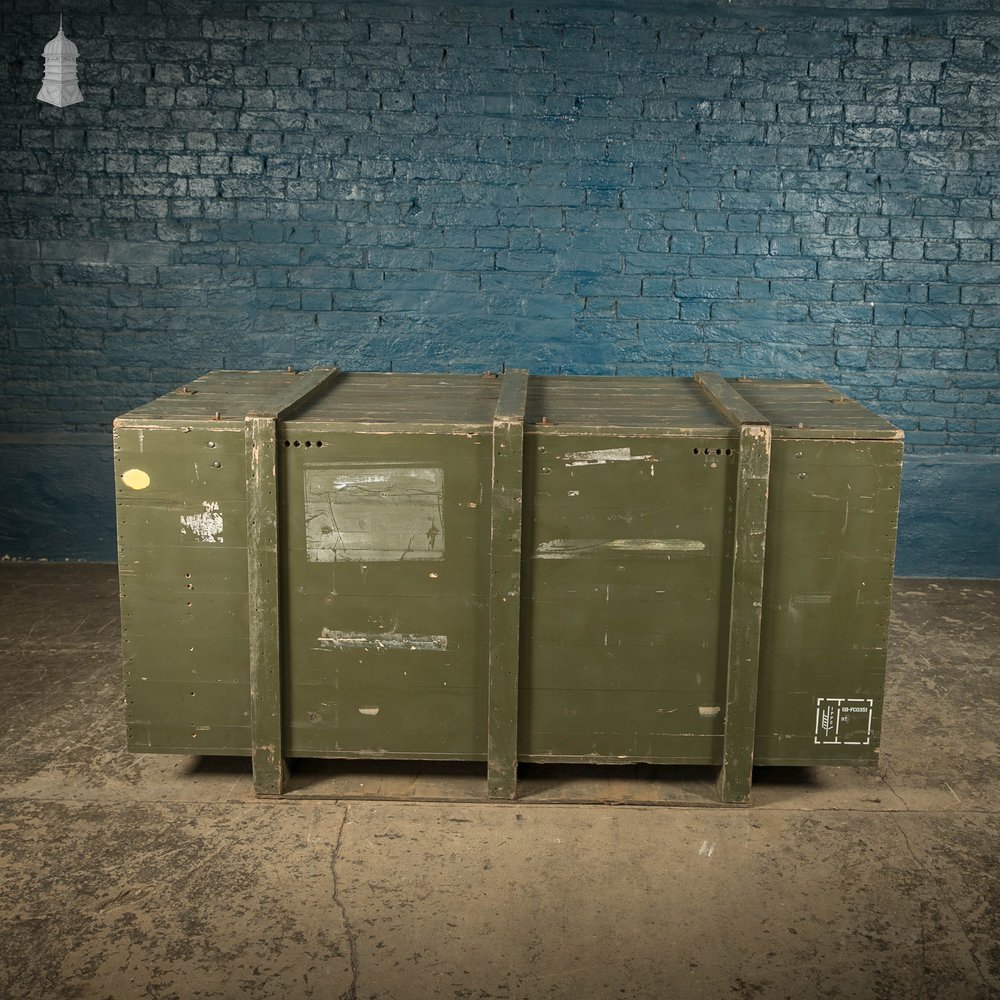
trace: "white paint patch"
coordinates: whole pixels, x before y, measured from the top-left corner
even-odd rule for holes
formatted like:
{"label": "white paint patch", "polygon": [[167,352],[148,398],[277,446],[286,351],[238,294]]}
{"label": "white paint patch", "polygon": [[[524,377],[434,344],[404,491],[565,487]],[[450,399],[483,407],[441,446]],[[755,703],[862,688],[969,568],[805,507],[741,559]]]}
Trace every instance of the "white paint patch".
{"label": "white paint patch", "polygon": [[442,503],[443,473],[442,469],[400,466],[380,468],[307,468],[305,472],[306,557],[312,562],[383,562],[443,559],[445,544]]}
{"label": "white paint patch", "polygon": [[182,534],[186,535],[189,531],[203,543],[223,543],[223,533],[224,525],[218,502],[206,501],[201,505],[205,508],[202,513],[194,515],[185,515],[180,517],[181,529]]}
{"label": "white paint patch", "polygon": [[623,462],[638,461],[651,462],[655,461],[652,455],[637,455],[633,456],[629,447],[593,450],[567,453],[563,458],[568,467],[577,466],[602,465],[615,462]]}
{"label": "white paint patch", "polygon": [[793,595],[789,605],[830,605],[832,600],[832,594],[827,592],[821,592],[819,593],[806,593]]}
{"label": "white paint patch", "polygon": [[365,632],[332,630],[324,627],[317,639],[318,644],[315,648],[319,650],[356,650],[378,652],[393,650],[418,651],[446,651],[448,640],[446,635],[438,635],[383,632],[369,633]]}
{"label": "white paint patch", "polygon": [[370,707],[359,707],[359,713],[366,716],[377,716],[380,710],[378,706],[374,706]]}
{"label": "white paint patch", "polygon": [[535,550],[535,557],[542,559],[570,559],[610,553],[664,553],[697,552],[705,549],[705,543],[699,540],[689,539],[659,539],[637,538],[635,539],[555,539],[540,543]]}
{"label": "white paint patch", "polygon": [[708,858],[712,857],[716,845],[715,842],[711,842],[704,840],[699,852],[699,856],[703,856]]}
{"label": "white paint patch", "polygon": [[701,717],[706,718],[713,718],[719,715],[721,711],[721,706],[700,706],[698,710]]}

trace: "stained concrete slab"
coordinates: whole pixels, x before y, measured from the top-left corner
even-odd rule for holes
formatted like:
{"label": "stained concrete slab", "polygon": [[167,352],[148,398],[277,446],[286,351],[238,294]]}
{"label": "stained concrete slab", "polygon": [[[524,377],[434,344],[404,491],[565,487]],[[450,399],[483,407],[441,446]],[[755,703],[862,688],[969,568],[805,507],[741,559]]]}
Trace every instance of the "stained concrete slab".
{"label": "stained concrete slab", "polygon": [[310,800],[256,801],[246,760],[130,755],[124,749],[114,567],[0,565],[0,722],[0,997],[575,998],[867,997],[1000,998],[1000,753],[995,721],[1000,707],[1000,582],[900,580],[896,587],[881,767],[877,770],[783,769],[755,774],[755,805],[748,809],[512,803]]}

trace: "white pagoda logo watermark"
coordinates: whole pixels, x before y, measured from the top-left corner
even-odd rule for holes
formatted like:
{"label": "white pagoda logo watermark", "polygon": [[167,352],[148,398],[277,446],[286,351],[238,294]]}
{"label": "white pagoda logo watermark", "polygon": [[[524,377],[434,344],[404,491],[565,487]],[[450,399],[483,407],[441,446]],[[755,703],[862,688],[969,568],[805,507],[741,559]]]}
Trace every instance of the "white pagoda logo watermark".
{"label": "white pagoda logo watermark", "polygon": [[43,82],[37,97],[39,101],[62,107],[82,102],[83,97],[79,88],[77,76],[77,63],[78,51],[77,46],[64,35],[61,17],[58,35],[47,43],[43,52],[45,63]]}

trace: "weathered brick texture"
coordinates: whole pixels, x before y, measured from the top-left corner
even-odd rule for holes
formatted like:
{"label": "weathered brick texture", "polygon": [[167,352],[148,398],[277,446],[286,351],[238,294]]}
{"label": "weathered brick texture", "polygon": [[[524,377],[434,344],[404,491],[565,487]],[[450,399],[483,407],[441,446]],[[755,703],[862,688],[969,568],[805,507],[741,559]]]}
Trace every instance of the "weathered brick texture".
{"label": "weathered brick texture", "polygon": [[67,12],[66,33],[79,45],[83,104],[60,110],[37,103],[42,50],[63,8],[52,0],[5,0],[0,7],[0,299],[4,425],[7,432],[105,429],[115,414],[205,369],[338,363],[355,369],[474,370],[518,364],[542,372],[686,374],[710,366],[730,375],[819,376],[862,399],[905,428],[916,451],[1000,452],[1000,15],[989,0],[907,4],[819,3],[584,4],[239,2],[220,0],[80,0]]}

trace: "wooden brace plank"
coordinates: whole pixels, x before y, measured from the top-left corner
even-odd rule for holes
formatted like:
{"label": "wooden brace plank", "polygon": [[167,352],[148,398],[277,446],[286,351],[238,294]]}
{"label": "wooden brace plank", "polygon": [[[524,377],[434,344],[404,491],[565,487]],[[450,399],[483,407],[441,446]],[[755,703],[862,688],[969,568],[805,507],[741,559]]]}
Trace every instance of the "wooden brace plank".
{"label": "wooden brace plank", "polygon": [[771,430],[768,424],[744,424],[741,428],[734,524],[733,559],[727,665],[727,687],[723,761],[719,781],[720,796],[724,802],[744,803],[750,798],[756,724],[765,545],[771,448]]}
{"label": "wooden brace plank", "polygon": [[523,442],[528,373],[522,370],[510,370],[504,376],[493,422],[493,463],[492,470],[488,725],[487,764],[487,791],[490,798],[516,798],[517,756],[521,549],[523,498]]}
{"label": "wooden brace plank", "polygon": [[304,373],[291,387],[270,401],[270,406],[247,413],[245,420],[245,443],[247,478],[247,528],[250,685],[251,707],[251,742],[254,788],[257,795],[281,795],[286,781],[282,730],[281,669],[280,570],[278,541],[277,423],[328,386],[340,374],[338,369],[323,368]]}
{"label": "wooden brace plank", "polygon": [[276,421],[286,418],[295,410],[304,405],[328,387],[342,373],[338,367],[323,367],[310,370],[299,375],[296,381],[280,394],[269,400],[268,406],[248,413],[246,417],[266,417]]}
{"label": "wooden brace plank", "polygon": [[726,803],[746,803],[750,797],[756,725],[760,638],[763,597],[763,580],[771,449],[771,428],[766,418],[745,400],[729,382],[715,372],[698,372],[694,378],[713,403],[740,432],[737,474],[737,493],[734,508],[733,551],[727,654],[727,684],[723,757],[719,780],[719,797]]}
{"label": "wooden brace plank", "polygon": [[697,372],[694,377],[696,381],[717,409],[721,411],[734,426],[740,427],[744,424],[770,424],[767,419],[738,393],[738,392],[729,382],[716,372]]}

